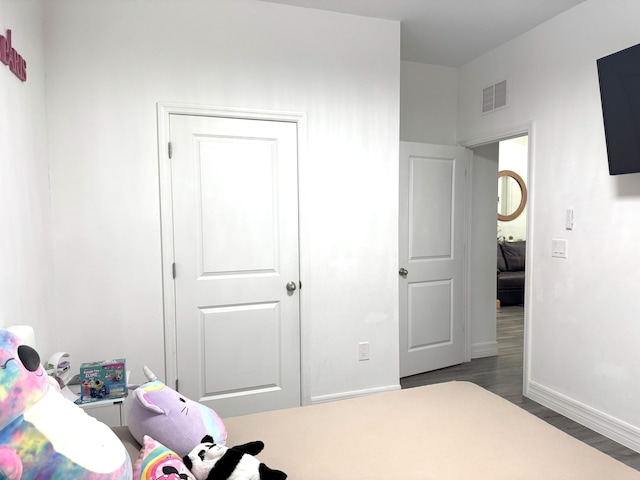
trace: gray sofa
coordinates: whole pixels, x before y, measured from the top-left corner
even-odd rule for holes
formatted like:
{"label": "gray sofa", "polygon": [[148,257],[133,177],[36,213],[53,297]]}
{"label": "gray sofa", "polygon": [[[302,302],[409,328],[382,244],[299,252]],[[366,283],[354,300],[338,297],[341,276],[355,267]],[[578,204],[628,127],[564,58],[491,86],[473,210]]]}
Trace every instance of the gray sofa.
{"label": "gray sofa", "polygon": [[497,298],[500,302],[500,305],[519,305],[524,304],[526,241],[502,241],[497,243]]}

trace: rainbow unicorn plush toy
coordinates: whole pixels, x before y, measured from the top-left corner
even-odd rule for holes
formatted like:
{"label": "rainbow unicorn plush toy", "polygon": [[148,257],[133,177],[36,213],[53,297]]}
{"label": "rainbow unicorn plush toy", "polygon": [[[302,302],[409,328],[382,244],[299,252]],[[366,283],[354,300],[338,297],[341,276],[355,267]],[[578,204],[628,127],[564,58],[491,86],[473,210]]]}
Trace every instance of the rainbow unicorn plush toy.
{"label": "rainbow unicorn plush toy", "polygon": [[70,480],[132,480],[132,464],[123,444],[109,427],[86,414],[81,408],[65,398],[47,376],[35,349],[25,344],[15,334],[0,328],[0,478],[11,480],[61,479]]}

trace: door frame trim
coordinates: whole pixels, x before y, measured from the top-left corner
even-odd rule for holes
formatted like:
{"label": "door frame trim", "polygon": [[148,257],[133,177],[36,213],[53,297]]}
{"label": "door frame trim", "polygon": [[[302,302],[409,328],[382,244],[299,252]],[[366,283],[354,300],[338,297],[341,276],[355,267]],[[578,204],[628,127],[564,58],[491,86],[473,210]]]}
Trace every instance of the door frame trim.
{"label": "door frame trim", "polygon": [[[171,102],[157,102],[157,109],[159,187],[162,281],[164,334],[165,384],[175,387],[177,376],[177,363],[176,304],[173,274],[174,253],[172,203],[171,172],[168,145],[170,138],[170,115],[185,115],[289,122],[297,124],[298,172],[298,225],[300,281],[308,277],[309,265],[305,254],[308,250],[308,236],[303,233],[308,231],[302,214],[305,203],[301,186],[306,158],[306,113],[300,112],[280,111],[187,104]],[[301,288],[299,292],[300,344],[300,399],[302,406],[310,403],[309,381],[306,367],[309,363],[307,357],[309,350],[304,342],[308,337],[303,319],[305,315],[305,296]]]}
{"label": "door frame trim", "polygon": [[[461,140],[460,145],[470,149],[524,135],[528,135],[527,182],[528,194],[526,230],[527,247],[525,254],[525,292],[524,315],[523,364],[523,396],[529,396],[531,381],[531,334],[533,319],[533,305],[532,298],[534,273],[532,259],[535,242],[532,234],[534,230],[535,192],[535,158],[536,120],[531,120],[530,122],[511,126],[505,129],[489,132],[479,136]],[[468,194],[471,198],[473,193],[471,187],[473,182],[469,181],[468,186]],[[467,240],[470,242],[471,226],[468,222]],[[470,296],[466,300],[468,309],[470,307]]]}

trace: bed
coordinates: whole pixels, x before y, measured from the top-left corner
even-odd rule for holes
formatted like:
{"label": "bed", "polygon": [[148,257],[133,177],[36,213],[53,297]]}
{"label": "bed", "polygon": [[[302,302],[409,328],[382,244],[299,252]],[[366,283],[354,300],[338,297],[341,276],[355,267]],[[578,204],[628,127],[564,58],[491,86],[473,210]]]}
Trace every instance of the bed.
{"label": "bed", "polygon": [[[510,479],[577,479],[581,480],[626,479],[640,479],[639,472],[570,436],[504,399],[468,381],[438,384],[309,406],[260,413],[225,419],[229,446],[256,440],[264,441],[265,447],[259,458],[269,466],[286,472],[293,480],[390,479],[416,480],[443,479]],[[115,429],[135,459],[139,447],[125,427]]]}

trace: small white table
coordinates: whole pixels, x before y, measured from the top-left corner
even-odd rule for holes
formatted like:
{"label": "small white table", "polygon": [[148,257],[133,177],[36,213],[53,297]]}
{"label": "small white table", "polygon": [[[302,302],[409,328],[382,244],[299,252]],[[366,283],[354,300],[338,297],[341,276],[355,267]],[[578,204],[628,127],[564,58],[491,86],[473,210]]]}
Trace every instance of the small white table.
{"label": "small white table", "polygon": [[119,426],[125,426],[124,409],[124,404],[125,398],[120,398],[116,399],[109,399],[97,400],[92,402],[76,404],[80,407],[85,410],[90,410],[96,408],[101,408],[113,406],[117,406],[119,410]]}
{"label": "small white table", "polygon": [[[85,410],[114,407],[118,407],[119,426],[125,426],[126,423],[124,405],[126,397],[119,398],[96,400],[91,402],[83,403],[75,403],[80,407]],[[79,393],[80,385],[67,385],[62,390],[62,394],[69,400],[75,402],[79,397]],[[115,421],[114,416],[102,411],[107,415],[102,415],[98,414],[98,410],[94,412],[87,412],[92,416],[96,417],[104,423],[108,424],[107,417]],[[127,380],[129,379],[130,371],[126,371]]]}

